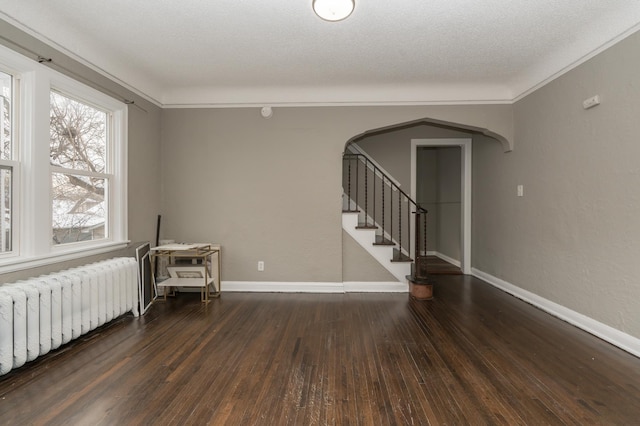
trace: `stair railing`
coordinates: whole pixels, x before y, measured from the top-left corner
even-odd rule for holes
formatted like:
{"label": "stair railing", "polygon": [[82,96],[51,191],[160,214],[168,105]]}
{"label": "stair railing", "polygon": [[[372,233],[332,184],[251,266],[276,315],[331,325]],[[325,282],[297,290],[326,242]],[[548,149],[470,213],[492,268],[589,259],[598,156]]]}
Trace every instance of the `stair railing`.
{"label": "stair railing", "polygon": [[[426,256],[426,224],[427,210],[421,207],[402,190],[392,179],[364,154],[345,152],[343,156],[343,211],[350,212],[359,212],[359,228],[376,229],[376,245],[396,245],[392,261],[412,261],[411,256],[419,257]],[[412,214],[416,214],[416,220],[411,220]]]}

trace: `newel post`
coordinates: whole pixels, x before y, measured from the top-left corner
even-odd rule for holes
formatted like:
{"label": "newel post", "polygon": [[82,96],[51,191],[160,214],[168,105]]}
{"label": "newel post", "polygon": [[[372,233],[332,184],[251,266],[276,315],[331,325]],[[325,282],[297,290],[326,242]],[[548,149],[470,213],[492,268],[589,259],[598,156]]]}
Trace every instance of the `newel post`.
{"label": "newel post", "polygon": [[[414,261],[411,266],[411,275],[407,276],[409,284],[411,297],[420,300],[428,300],[433,298],[433,283],[429,278],[427,272],[427,258],[426,254],[427,248],[427,239],[426,235],[427,231],[426,220],[427,211],[418,206],[415,213],[415,250]],[[425,224],[421,232],[421,223]]]}

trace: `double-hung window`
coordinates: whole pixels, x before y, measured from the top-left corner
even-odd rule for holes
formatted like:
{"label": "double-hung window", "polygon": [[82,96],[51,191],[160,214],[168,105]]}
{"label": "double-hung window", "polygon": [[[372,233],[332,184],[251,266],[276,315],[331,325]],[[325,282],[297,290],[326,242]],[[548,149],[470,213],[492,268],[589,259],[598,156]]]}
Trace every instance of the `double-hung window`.
{"label": "double-hung window", "polygon": [[17,223],[14,219],[13,202],[14,196],[14,176],[17,169],[18,171],[18,163],[14,160],[13,137],[13,123],[14,119],[13,106],[14,80],[12,75],[4,72],[0,71],[0,253],[4,254],[13,252],[13,242],[15,227]]}
{"label": "double-hung window", "polygon": [[111,176],[108,159],[110,126],[110,114],[91,105],[58,92],[50,91],[50,154],[52,193],[52,241],[54,245],[108,238],[109,224],[107,195]]}
{"label": "double-hung window", "polygon": [[36,62],[0,46],[0,273],[12,271],[109,251],[124,247],[127,242],[127,107],[124,103]]}

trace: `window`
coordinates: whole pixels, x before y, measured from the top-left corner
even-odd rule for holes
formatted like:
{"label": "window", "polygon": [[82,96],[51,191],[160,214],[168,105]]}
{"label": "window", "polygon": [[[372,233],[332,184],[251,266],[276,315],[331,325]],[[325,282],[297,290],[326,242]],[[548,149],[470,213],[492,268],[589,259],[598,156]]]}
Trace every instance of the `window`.
{"label": "window", "polygon": [[109,114],[92,106],[59,93],[52,91],[50,95],[50,160],[52,172],[52,234],[53,244],[61,244],[107,238],[108,220],[105,195],[110,179],[107,168],[109,129]]}
{"label": "window", "polygon": [[12,120],[12,103],[13,79],[11,75],[0,71],[0,94],[1,98],[0,109],[1,118],[0,125],[0,159],[5,160],[12,160],[12,140],[11,136]]}
{"label": "window", "polygon": [[0,253],[12,252],[12,232],[13,228],[12,217],[13,214],[12,207],[13,180],[12,179],[13,167],[4,165],[0,165],[0,249]]}
{"label": "window", "polygon": [[127,242],[127,108],[124,103],[1,46],[0,48],[0,273],[23,269],[123,248]]}
{"label": "window", "polygon": [[13,160],[12,137],[13,111],[13,79],[12,75],[0,71],[0,253],[8,253],[12,251],[13,224],[13,211],[12,207],[13,191],[13,172],[16,165]]}

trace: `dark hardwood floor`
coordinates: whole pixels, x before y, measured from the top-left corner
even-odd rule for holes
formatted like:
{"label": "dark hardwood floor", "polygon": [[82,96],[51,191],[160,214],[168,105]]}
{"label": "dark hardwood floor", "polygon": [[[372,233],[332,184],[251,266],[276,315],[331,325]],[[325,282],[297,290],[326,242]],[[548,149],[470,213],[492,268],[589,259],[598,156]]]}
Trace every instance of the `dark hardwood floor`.
{"label": "dark hardwood floor", "polygon": [[432,301],[416,302],[406,294],[261,294],[226,293],[206,306],[199,302],[199,294],[182,294],[166,303],[158,302],[142,319],[123,318],[0,378],[0,424],[149,425],[205,424],[224,425],[349,425],[504,424],[631,425],[640,423],[640,360],[594,337],[548,315],[471,277],[442,275],[437,280]]}
{"label": "dark hardwood floor", "polygon": [[454,265],[436,256],[431,256],[427,256],[427,270],[428,274],[433,275],[461,275],[462,273],[460,267]]}

